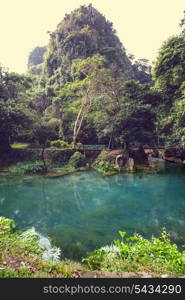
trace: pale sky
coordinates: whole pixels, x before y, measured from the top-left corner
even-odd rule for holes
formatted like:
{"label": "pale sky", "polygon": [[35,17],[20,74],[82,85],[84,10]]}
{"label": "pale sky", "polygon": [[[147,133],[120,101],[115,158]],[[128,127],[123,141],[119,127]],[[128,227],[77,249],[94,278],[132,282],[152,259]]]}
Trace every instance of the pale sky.
{"label": "pale sky", "polygon": [[179,23],[183,16],[183,12],[185,9],[185,0],[0,0],[0,64],[4,67],[8,67],[10,71],[22,73],[26,71],[28,56],[33,47],[47,45],[49,40],[49,36],[47,31],[53,31],[59,22],[63,19],[64,15],[83,4],[87,4],[91,3],[97,9],[110,21],[113,22],[113,27],[117,30],[117,34],[127,51],[127,53],[132,53],[138,58],[146,58],[154,62],[158,50],[161,46],[162,42],[171,36],[179,33]]}

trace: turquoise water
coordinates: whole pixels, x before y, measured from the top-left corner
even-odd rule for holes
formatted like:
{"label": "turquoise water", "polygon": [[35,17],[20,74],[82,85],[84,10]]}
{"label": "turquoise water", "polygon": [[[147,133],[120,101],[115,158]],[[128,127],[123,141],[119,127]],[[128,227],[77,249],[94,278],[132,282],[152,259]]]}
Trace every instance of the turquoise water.
{"label": "turquoise water", "polygon": [[125,231],[130,235],[136,232],[143,234],[146,237],[151,237],[152,234],[158,236],[164,226],[169,231],[174,241],[181,245],[185,242],[185,173],[175,168],[169,168],[168,170],[153,174],[121,174],[108,177],[103,177],[99,174],[93,171],[80,172],[70,175],[53,179],[46,178],[39,176],[16,176],[0,174],[0,214],[6,217],[13,218],[18,228],[22,230],[34,226],[39,232],[52,238],[53,243],[62,248],[63,256],[78,259],[86,254],[87,252],[110,243],[119,237],[118,230]]}

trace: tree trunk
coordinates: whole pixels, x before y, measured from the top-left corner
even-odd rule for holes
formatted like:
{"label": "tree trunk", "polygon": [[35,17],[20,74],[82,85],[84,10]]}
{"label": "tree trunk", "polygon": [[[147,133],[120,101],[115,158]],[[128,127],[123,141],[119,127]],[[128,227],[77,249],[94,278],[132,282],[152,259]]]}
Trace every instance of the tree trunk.
{"label": "tree trunk", "polygon": [[111,145],[113,133],[112,132],[110,138],[108,148],[109,150],[111,147]]}
{"label": "tree trunk", "polygon": [[73,136],[72,147],[73,148],[75,148],[77,140],[78,135],[81,128],[83,122],[84,116],[81,116],[81,119],[78,118],[76,125],[74,128]]}
{"label": "tree trunk", "polygon": [[75,148],[77,140],[78,135],[81,128],[84,117],[84,110],[85,102],[83,102],[77,116],[77,119],[76,119],[73,131],[73,135],[72,148]]}
{"label": "tree trunk", "polygon": [[160,143],[160,137],[158,131],[157,132],[157,143],[159,149]]}
{"label": "tree trunk", "polygon": [[89,89],[87,89],[86,92],[85,96],[83,100],[75,122],[73,133],[72,149],[73,148],[75,148],[77,140],[78,135],[80,131],[84,118],[88,112],[90,107],[91,107],[91,99],[89,97]]}
{"label": "tree trunk", "polygon": [[63,123],[64,119],[63,121],[64,116],[63,111],[60,107],[58,114],[58,116],[57,116],[59,120],[59,139],[65,140],[64,139],[64,132],[63,125],[64,121]]}
{"label": "tree trunk", "polygon": [[45,145],[42,149],[41,156],[44,166],[44,170],[47,171],[47,166],[45,160],[44,153],[45,149]]}
{"label": "tree trunk", "polygon": [[75,149],[77,140],[77,135],[75,134],[73,134],[72,147],[74,149]]}
{"label": "tree trunk", "polygon": [[59,139],[64,140],[64,136],[63,127],[63,121],[60,117],[59,122]]}
{"label": "tree trunk", "polygon": [[123,150],[126,151],[127,149],[127,143],[125,142],[123,142]]}

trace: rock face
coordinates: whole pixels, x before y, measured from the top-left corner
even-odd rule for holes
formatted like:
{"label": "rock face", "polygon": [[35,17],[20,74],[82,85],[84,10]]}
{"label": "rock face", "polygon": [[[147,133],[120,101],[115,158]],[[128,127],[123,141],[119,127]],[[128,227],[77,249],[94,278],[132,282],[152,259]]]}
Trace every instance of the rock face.
{"label": "rock face", "polygon": [[173,163],[182,163],[182,159],[181,158],[171,157],[165,156],[165,160]]}
{"label": "rock face", "polygon": [[164,155],[164,159],[167,161],[175,163],[182,163],[185,158],[185,154],[184,151],[174,148],[168,148],[170,149],[166,149]]}
{"label": "rock face", "polygon": [[128,169],[129,171],[133,171],[134,167],[134,159],[132,158],[128,158],[128,159],[125,166],[127,170]]}
{"label": "rock face", "polygon": [[144,150],[146,155],[149,157],[162,159],[169,162],[181,164],[185,159],[185,151],[183,150],[174,148],[162,149],[158,148],[160,149],[146,149]]}
{"label": "rock face", "polygon": [[99,171],[101,174],[106,175],[112,175],[117,173],[121,171],[132,171],[134,167],[134,160],[133,158],[129,158],[128,152],[124,150],[114,150],[110,151],[102,151],[95,161],[92,166],[95,170]]}
{"label": "rock face", "polygon": [[35,75],[39,75],[41,73],[42,69],[42,65],[44,61],[44,55],[46,51],[46,47],[45,46],[43,47],[37,47],[33,49],[29,55],[28,60],[28,72]]}
{"label": "rock face", "polygon": [[147,155],[151,157],[164,159],[164,160],[169,162],[181,164],[185,159],[185,150],[181,149],[174,148],[162,149],[158,148],[160,149],[146,149],[144,150],[146,154]]}
{"label": "rock face", "polygon": [[115,164],[118,169],[119,171],[123,165],[124,159],[123,155],[122,154],[118,154],[120,155],[117,155],[115,160]]}
{"label": "rock face", "polygon": [[160,148],[156,149],[150,148],[146,148],[148,149],[144,149],[146,155],[148,156],[150,155],[151,157],[164,159],[165,149]]}
{"label": "rock face", "polygon": [[116,164],[114,165],[119,168],[120,167],[124,166],[127,161],[128,157],[128,153],[126,151],[122,150],[111,150],[113,151],[108,151],[106,156],[105,157],[106,160],[111,162]]}
{"label": "rock face", "polygon": [[138,149],[130,150],[118,150],[106,151],[102,151],[93,164],[92,167],[99,172],[104,175],[112,175],[117,173],[121,171],[135,171],[153,172],[154,166],[156,169],[156,165],[152,166],[149,163],[148,156],[145,152],[143,147],[141,145]]}

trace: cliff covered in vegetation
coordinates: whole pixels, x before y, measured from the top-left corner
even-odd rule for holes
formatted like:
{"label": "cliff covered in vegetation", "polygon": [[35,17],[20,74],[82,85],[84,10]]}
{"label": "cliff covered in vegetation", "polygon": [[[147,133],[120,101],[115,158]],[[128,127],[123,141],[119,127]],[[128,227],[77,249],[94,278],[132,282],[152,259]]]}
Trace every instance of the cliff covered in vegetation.
{"label": "cliff covered in vegetation", "polygon": [[106,59],[106,65],[112,68],[117,75],[120,72],[124,72],[126,78],[133,78],[133,73],[130,62],[125,52],[124,48],[116,34],[111,22],[107,21],[106,18],[91,5],[86,6],[82,6],[69,14],[66,14],[64,20],[59,24],[54,32],[50,33],[50,40],[44,60],[44,73],[50,84],[54,84],[55,88],[61,88],[66,82],[73,81],[74,77],[73,70],[73,61],[77,59],[85,59],[97,54],[104,56]]}

